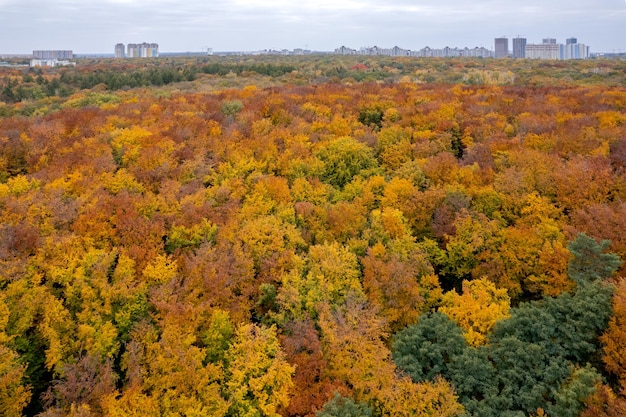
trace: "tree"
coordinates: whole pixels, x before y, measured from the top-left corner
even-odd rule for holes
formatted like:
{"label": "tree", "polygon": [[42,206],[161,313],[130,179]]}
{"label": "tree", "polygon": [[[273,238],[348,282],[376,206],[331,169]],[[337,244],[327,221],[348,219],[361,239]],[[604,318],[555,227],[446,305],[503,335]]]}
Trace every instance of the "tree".
{"label": "tree", "polygon": [[248,321],[253,304],[253,298],[258,291],[258,284],[254,278],[253,261],[245,254],[240,246],[223,241],[218,241],[216,246],[208,245],[201,245],[195,253],[186,253],[179,259],[181,263],[181,269],[178,275],[183,293],[199,302],[207,304],[228,312],[233,322]]}
{"label": "tree", "polygon": [[399,127],[394,126],[389,128],[382,129],[378,134],[377,154],[382,166],[390,173],[395,171],[404,164],[412,160],[412,152],[410,138],[410,133]]}
{"label": "tree", "polygon": [[482,347],[465,349],[461,354],[457,355],[449,365],[446,374],[446,378],[450,381],[459,397],[459,401],[470,415],[481,416],[498,415],[493,411],[493,406],[487,399],[497,399],[499,394],[498,370],[489,359],[489,353],[487,347]]}
{"label": "tree", "polygon": [[444,295],[439,311],[446,315],[464,330],[464,336],[469,345],[478,346],[487,343],[489,334],[498,321],[509,318],[510,300],[505,289],[497,289],[495,285],[485,278],[471,281],[463,281],[462,294],[458,294],[453,290]]}
{"label": "tree", "polygon": [[362,109],[359,111],[358,120],[363,124],[370,127],[375,130],[381,129],[384,115],[384,108],[379,104],[374,104]]}
{"label": "tree", "polygon": [[534,297],[541,295],[555,296],[571,289],[574,283],[567,276],[566,270],[569,254],[565,247],[565,239],[558,221],[560,213],[548,200],[532,192],[523,198],[524,204],[519,209],[519,216],[514,225],[500,228],[485,244],[485,250],[478,255],[479,261],[472,273],[475,278],[485,275],[499,287],[508,289],[511,298]]}
{"label": "tree", "polygon": [[286,361],[285,356],[280,347],[275,327],[265,328],[251,324],[244,324],[236,331],[235,339],[226,354],[227,372],[226,394],[231,404],[229,414],[245,417],[261,416],[272,417],[280,417],[279,410],[288,406],[290,392],[293,386],[292,376],[295,368]]}
{"label": "tree", "polygon": [[242,110],[244,106],[242,102],[239,100],[232,100],[230,101],[226,101],[222,103],[221,110],[224,115],[229,116],[234,116]]}
{"label": "tree", "polygon": [[347,387],[339,381],[333,379],[326,373],[327,362],[323,355],[319,333],[315,327],[315,323],[307,317],[300,320],[296,320],[286,323],[280,338],[286,358],[295,368],[295,373],[292,380],[294,385],[292,398],[286,410],[289,415],[307,416],[311,417],[327,403],[335,391],[347,392]]}
{"label": "tree", "polygon": [[436,312],[422,315],[417,324],[408,327],[396,334],[393,343],[393,361],[416,382],[433,380],[438,375],[446,376],[450,364],[468,348],[460,328],[443,313]]}
{"label": "tree", "polygon": [[362,260],[363,268],[363,286],[366,294],[372,305],[378,308],[383,316],[387,319],[392,331],[398,330],[417,321],[418,316],[425,310],[430,299],[426,299],[431,288],[421,288],[420,278],[429,275],[429,266],[423,254],[419,250],[412,251],[405,257],[392,253],[379,243],[372,248],[368,249],[367,256]]}
{"label": "tree", "polygon": [[275,279],[283,273],[293,267],[296,250],[306,245],[294,225],[280,219],[275,214],[256,218],[244,220],[237,234],[237,238],[241,242],[243,251],[253,260],[257,279],[265,282]]}
{"label": "tree", "polygon": [[599,381],[597,370],[586,366],[597,349],[597,337],[606,327],[611,311],[611,287],[598,281],[580,285],[574,295],[564,293],[557,297],[523,304],[510,310],[511,318],[499,320],[489,338],[489,344],[475,348],[467,346],[459,328],[441,312],[422,316],[417,324],[406,328],[394,336],[393,355],[395,363],[415,380],[431,380],[439,373],[452,383],[467,411],[476,415],[487,416],[512,415],[516,412],[533,413],[539,408],[558,411],[567,409],[581,410],[587,396],[593,393],[595,385]]}
{"label": "tree", "polygon": [[561,384],[559,391],[555,396],[554,404],[545,408],[549,415],[568,417],[574,417],[579,416],[581,411],[584,407],[584,404],[588,397],[596,392],[601,381],[601,375],[590,365],[575,370],[572,374],[565,382]]}
{"label": "tree", "polygon": [[[621,198],[620,201],[586,205],[572,212],[570,216],[569,226],[573,229],[574,233],[583,232],[597,239],[609,239],[611,242],[611,251],[617,254],[623,259],[626,255],[626,237],[621,231],[625,228],[624,223],[626,220],[626,203]],[[618,272],[624,272],[624,264]]]}
{"label": "tree", "polygon": [[[356,297],[349,297],[343,306],[332,306],[327,303],[320,305],[319,323],[324,356],[328,362],[328,371],[333,379],[343,382],[351,388],[350,396],[357,401],[367,403],[375,413],[396,417],[423,416],[433,415],[444,416],[459,416],[463,410],[457,401],[456,396],[447,382],[437,379],[433,382],[415,383],[405,376],[399,375],[395,366],[391,361],[391,353],[383,341],[386,331],[384,323],[366,303]],[[459,339],[463,342],[459,329]]]}
{"label": "tree", "polygon": [[334,397],[324,405],[323,409],[316,413],[316,417],[370,417],[373,415],[371,409],[366,404],[360,403],[356,403],[350,398],[343,397],[339,393],[335,393]]}
{"label": "tree", "polygon": [[21,416],[24,409],[30,401],[31,395],[31,387],[25,384],[26,374],[26,367],[17,353],[11,349],[8,345],[12,338],[5,333],[9,319],[10,311],[4,299],[4,295],[0,293],[0,413],[5,416],[10,417],[16,417]]}
{"label": "tree", "polygon": [[609,322],[607,329],[600,339],[603,346],[603,355],[602,359],[607,371],[619,379],[622,394],[626,394],[626,279],[621,278],[617,283],[615,293],[613,297],[613,314]]}
{"label": "tree", "polygon": [[622,396],[615,394],[609,386],[603,384],[599,384],[595,386],[596,391],[585,400],[585,410],[581,413],[581,417],[618,417],[626,415],[626,399]]}
{"label": "tree", "polygon": [[345,185],[351,181],[353,177],[377,166],[372,149],[350,137],[341,137],[331,141],[320,147],[316,154],[317,157],[324,162],[324,172],[321,179],[337,188],[342,189]]}
{"label": "tree", "polygon": [[343,246],[336,243],[310,246],[306,266],[307,273],[301,289],[307,310],[314,315],[318,302],[328,302],[339,305],[343,303],[347,297],[351,295],[364,298],[363,290],[360,279],[360,271],[357,257]]}
{"label": "tree", "polygon": [[571,369],[567,361],[559,356],[552,355],[541,345],[526,342],[513,337],[506,337],[499,340],[489,346],[488,353],[489,357],[497,371],[495,382],[499,389],[497,396],[485,398],[485,403],[499,415],[514,411],[522,411],[527,414],[534,413],[539,407],[544,407],[553,399],[558,387],[571,373]]}
{"label": "tree", "polygon": [[[285,65],[260,63],[249,57],[132,61],[86,61],[81,67],[27,74],[20,69],[0,68],[0,96],[20,103],[0,103],[0,414],[51,417],[194,416],[284,415],[312,417],[326,405],[383,417],[575,415],[585,402],[587,415],[624,415],[625,345],[622,284],[614,276],[620,261],[609,252],[626,255],[626,127],[623,64],[592,62],[499,65],[471,59],[421,61],[343,56]],[[407,338],[406,367],[415,369],[417,383],[394,361],[392,332]],[[191,80],[196,72],[212,74],[179,90],[136,88],[114,93],[106,90]],[[515,86],[455,85],[464,82],[510,83],[515,73]],[[344,82],[323,82],[327,77],[342,77]],[[599,370],[607,382],[598,384]]]}
{"label": "tree", "polygon": [[161,331],[146,321],[136,324],[131,334],[131,338],[122,357],[121,365],[126,377],[125,383],[119,395],[109,398],[105,407],[113,414],[122,415],[132,409],[134,400],[148,409],[157,408],[162,415],[187,415],[200,416],[204,415],[225,416],[230,403],[222,397],[221,389],[224,379],[223,363],[206,362],[207,352],[205,348],[200,347],[194,327],[184,311],[176,311],[181,315],[161,312]]}
{"label": "tree", "polygon": [[583,282],[592,281],[598,279],[608,279],[621,265],[621,259],[615,254],[603,252],[610,246],[610,241],[604,240],[598,243],[591,237],[583,233],[579,233],[575,240],[569,243],[568,248],[573,256],[568,267],[568,273],[571,278],[579,284]]}
{"label": "tree", "polygon": [[367,224],[367,209],[364,205],[357,202],[351,202],[341,201],[327,208],[326,217],[328,225],[327,231],[337,243],[346,244],[351,240],[360,237]]}
{"label": "tree", "polygon": [[76,364],[67,364],[63,366],[63,377],[53,381],[49,390],[44,396],[50,403],[48,407],[54,406],[58,411],[70,414],[72,410],[81,408],[97,415],[103,413],[102,405],[103,399],[115,393],[115,384],[118,377],[113,370],[111,361],[100,362],[99,358],[90,355],[79,358]]}
{"label": "tree", "polygon": [[514,337],[519,340],[528,343],[533,343],[544,347],[548,355],[558,355],[578,363],[584,364],[597,349],[598,338],[608,324],[611,313],[611,302],[613,290],[611,286],[598,282],[578,287],[574,295],[564,293],[557,297],[522,304],[516,308],[511,310],[511,318],[498,322],[491,338],[491,342],[510,337]]}
{"label": "tree", "polygon": [[[455,221],[456,233],[448,239],[444,255],[434,262],[441,264],[440,269],[443,287],[452,288],[460,286],[462,279],[471,278],[480,261],[480,255],[490,249],[490,245],[501,226],[497,221],[490,220],[484,215],[473,215],[464,209]],[[480,274],[477,278],[485,274]]]}

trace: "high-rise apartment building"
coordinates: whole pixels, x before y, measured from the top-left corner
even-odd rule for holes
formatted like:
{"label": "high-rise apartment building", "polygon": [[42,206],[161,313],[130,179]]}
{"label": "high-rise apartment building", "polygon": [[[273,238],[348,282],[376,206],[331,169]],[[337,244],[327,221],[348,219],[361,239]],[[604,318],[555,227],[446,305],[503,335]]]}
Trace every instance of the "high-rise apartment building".
{"label": "high-rise apartment building", "polygon": [[500,37],[502,38],[495,38],[495,58],[504,58],[508,57],[508,38],[504,37]]}
{"label": "high-rise apartment building", "polygon": [[142,53],[142,57],[157,57],[159,56],[158,49],[159,48],[158,44],[154,43],[143,43],[141,46]]}
{"label": "high-rise apartment building", "polygon": [[137,44],[128,44],[127,47],[127,52],[126,57],[131,58],[135,58],[139,57],[138,53],[138,49]]}
{"label": "high-rise apartment building", "polygon": [[567,60],[572,59],[589,59],[589,47],[583,44],[578,44],[576,38],[570,38],[566,40],[566,44],[561,46],[561,59]]}
{"label": "high-rise apartment building", "polygon": [[526,58],[537,59],[553,59],[557,60],[584,59],[589,59],[589,47],[583,44],[579,44],[576,38],[566,38],[566,45],[558,44],[554,38],[544,38],[541,44],[528,44],[525,48]]}
{"label": "high-rise apartment building", "polygon": [[73,50],[34,50],[33,53],[33,58],[41,60],[51,60],[55,59],[58,60],[62,60],[73,59]]}
{"label": "high-rise apartment building", "polygon": [[525,50],[527,42],[527,38],[522,38],[518,37],[513,39],[513,58],[524,58],[526,57]]}
{"label": "high-rise apartment building", "polygon": [[115,58],[124,58],[126,57],[125,50],[125,46],[123,43],[119,43],[115,45]]}
{"label": "high-rise apartment building", "polygon": [[129,58],[153,58],[159,56],[158,48],[159,48],[158,44],[154,43],[144,43],[138,44],[127,44],[127,55],[125,55]]}
{"label": "high-rise apartment building", "polygon": [[532,59],[551,59],[556,60],[561,59],[561,47],[562,45],[554,43],[548,42],[544,42],[540,44],[527,44],[525,48],[525,57]]}
{"label": "high-rise apartment building", "polygon": [[357,51],[356,50],[345,46],[341,46],[340,48],[336,48],[335,50],[335,54],[344,55],[356,55],[357,53]]}

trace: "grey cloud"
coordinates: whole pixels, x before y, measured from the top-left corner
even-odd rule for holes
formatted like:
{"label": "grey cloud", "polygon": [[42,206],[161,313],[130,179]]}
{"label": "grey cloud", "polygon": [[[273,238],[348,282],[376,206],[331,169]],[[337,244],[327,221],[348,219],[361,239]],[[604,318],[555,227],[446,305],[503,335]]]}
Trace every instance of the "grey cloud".
{"label": "grey cloud", "polygon": [[217,0],[213,1],[133,0],[0,0],[0,53],[27,53],[35,49],[62,48],[82,52],[111,52],[116,42],[159,42],[162,51],[199,50],[208,44],[217,50],[248,50],[268,48],[293,48],[308,45],[312,48],[326,50],[345,45],[357,48],[364,45],[397,46],[411,48],[453,46],[492,46],[494,36],[526,36],[531,41],[539,41],[543,37],[575,36],[595,50],[625,49],[626,4],[621,0],[553,0],[549,1],[529,0],[516,2],[497,0],[469,1],[449,0],[320,0],[313,2],[282,0]]}

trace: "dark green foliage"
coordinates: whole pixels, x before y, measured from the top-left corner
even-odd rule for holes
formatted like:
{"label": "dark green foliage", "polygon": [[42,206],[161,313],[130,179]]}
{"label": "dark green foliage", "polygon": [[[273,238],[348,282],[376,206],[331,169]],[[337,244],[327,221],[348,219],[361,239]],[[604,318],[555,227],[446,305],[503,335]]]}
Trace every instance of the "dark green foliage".
{"label": "dark green foliage", "polygon": [[13,347],[26,365],[26,374],[28,383],[32,388],[32,394],[30,402],[24,411],[25,415],[35,415],[43,410],[43,404],[41,396],[46,390],[48,386],[48,381],[52,380],[52,373],[46,369],[45,362],[45,350],[49,347],[47,342],[36,329],[30,328],[26,333],[15,338],[13,342]]}
{"label": "dark green foliage", "polygon": [[612,303],[613,287],[599,282],[591,284],[580,284],[574,296],[564,294],[548,302],[546,307],[555,320],[556,328],[556,337],[563,351],[562,356],[582,364],[591,359],[591,355],[598,349],[597,339],[607,326],[612,312]]}
{"label": "dark green foliage", "polygon": [[523,342],[540,344],[546,348],[549,353],[553,354],[557,354],[559,350],[556,339],[557,325],[554,317],[539,303],[527,303],[521,305],[512,311],[511,318],[498,323],[491,337],[492,343],[502,339],[513,337]]}
{"label": "dark green foliage", "polygon": [[485,401],[491,408],[503,412],[521,410],[528,414],[532,413],[539,407],[543,407],[552,400],[554,393],[561,382],[570,375],[571,369],[567,361],[561,357],[548,354],[541,345],[521,341],[514,337],[507,337],[490,346],[488,350],[489,358],[497,370],[496,382],[499,390],[497,397],[487,397]]}
{"label": "dark green foliage", "polygon": [[422,316],[417,324],[408,327],[396,335],[393,346],[393,358],[396,364],[406,372],[416,382],[431,380],[436,376],[440,374],[448,376],[448,366],[455,358],[463,353],[467,347],[465,340],[462,335],[461,329],[444,314],[437,312]]}
{"label": "dark green foliage", "polygon": [[279,311],[279,306],[277,300],[277,289],[273,284],[265,283],[259,286],[257,299],[255,309],[255,316],[259,322],[263,322],[266,324],[271,324],[272,313]]}
{"label": "dark green foliage", "polygon": [[172,83],[186,81],[193,81],[196,77],[198,69],[190,67],[183,70],[167,66],[161,66],[148,69],[140,68],[127,70],[109,69],[100,69],[88,72],[82,72],[74,70],[64,70],[59,77],[48,79],[39,76],[36,80],[27,75],[18,80],[14,79],[3,80],[0,84],[0,100],[12,103],[28,100],[35,100],[53,96],[66,97],[79,89],[90,89],[100,85],[105,86],[107,90],[112,91],[128,88],[168,85]]}
{"label": "dark green foliage", "polygon": [[579,233],[577,237],[567,246],[573,256],[568,267],[568,273],[571,278],[578,283],[600,279],[605,279],[611,276],[621,265],[621,261],[618,255],[611,253],[604,253],[610,244],[610,240],[602,240],[599,244],[591,237],[583,233]]}
{"label": "dark green foliage", "polygon": [[593,356],[598,350],[597,338],[606,329],[611,313],[613,287],[598,281],[590,283],[581,283],[573,295],[565,293],[557,297],[526,303],[512,310],[510,319],[499,322],[491,336],[489,345],[475,349],[466,345],[459,328],[440,312],[422,316],[418,324],[408,327],[396,335],[393,347],[393,358],[397,365],[416,381],[432,380],[440,373],[453,384],[461,402],[471,416],[512,416],[533,414],[539,407],[553,411],[548,415],[561,416],[577,415],[586,397],[593,392],[595,384],[599,377],[597,371],[587,363],[595,361]]}
{"label": "dark green foliage", "polygon": [[358,117],[359,122],[367,126],[371,127],[375,130],[379,130],[382,128],[382,124],[384,115],[384,111],[381,107],[377,106],[372,106],[360,110]]}
{"label": "dark green foliage", "polygon": [[465,151],[465,146],[462,141],[462,134],[461,130],[458,126],[453,128],[449,131],[452,137],[451,144],[451,150],[455,157],[459,159],[463,158]]}
{"label": "dark green foliage", "polygon": [[514,337],[526,343],[533,343],[541,345],[549,355],[559,355],[569,360],[584,363],[590,359],[590,355],[597,349],[597,338],[607,325],[611,314],[612,287],[598,283],[580,285],[574,295],[565,293],[555,298],[547,298],[540,301],[523,304],[512,311],[511,319],[498,323],[492,337],[492,342],[509,337]]}
{"label": "dark green foliage", "polygon": [[579,415],[583,401],[596,391],[598,385],[601,381],[601,377],[592,366],[588,365],[583,368],[577,369],[560,388],[559,392],[555,396],[555,403],[549,406],[546,410],[549,416],[570,417],[575,417]]}
{"label": "dark green foliage", "polygon": [[242,75],[242,73],[251,72],[272,77],[276,77],[284,75],[296,70],[297,69],[293,65],[281,64],[259,63],[243,64],[221,63],[211,63],[203,66],[201,69],[202,73],[223,76],[232,73],[238,75]]}
{"label": "dark green foliage", "polygon": [[371,409],[366,404],[360,403],[356,403],[350,398],[343,397],[339,393],[335,393],[335,396],[325,404],[322,410],[316,413],[316,417],[370,417],[373,415]]}
{"label": "dark green foliage", "polygon": [[106,85],[109,90],[118,90],[125,87],[131,88],[154,85],[159,86],[175,82],[188,81],[192,81],[195,77],[195,71],[190,70],[182,71],[173,68],[163,67],[157,67],[149,70],[137,69],[126,71],[102,70],[86,73],[87,74],[75,72],[65,78],[65,83],[84,89],[88,89],[100,84]]}
{"label": "dark green foliage", "polygon": [[483,348],[476,349],[472,349],[468,347],[449,364],[446,376],[454,386],[460,402],[465,406],[468,411],[472,412],[476,411],[477,415],[487,415],[484,413],[478,413],[477,411],[481,409],[486,409],[481,401],[487,397],[492,398],[498,394],[498,387],[496,379],[497,371],[493,365],[488,359],[487,354],[487,350]]}

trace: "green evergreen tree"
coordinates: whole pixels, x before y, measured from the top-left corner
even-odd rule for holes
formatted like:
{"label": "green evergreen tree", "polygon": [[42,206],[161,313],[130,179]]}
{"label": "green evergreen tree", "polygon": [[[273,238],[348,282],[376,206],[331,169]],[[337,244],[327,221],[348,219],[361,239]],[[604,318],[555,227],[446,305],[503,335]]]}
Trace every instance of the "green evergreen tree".
{"label": "green evergreen tree", "polygon": [[316,413],[316,417],[371,417],[373,414],[371,409],[366,404],[360,403],[356,403],[350,398],[344,397],[336,392],[334,397],[325,404],[322,410]]}
{"label": "green evergreen tree", "polygon": [[514,337],[521,341],[541,345],[549,355],[557,355],[576,362],[584,364],[597,349],[597,339],[606,327],[612,311],[612,299],[613,287],[599,282],[580,284],[574,295],[565,293],[557,297],[523,304],[512,310],[510,319],[498,323],[492,337],[492,342],[509,337]]}
{"label": "green evergreen tree", "polygon": [[571,279],[578,283],[609,278],[620,267],[622,263],[618,255],[611,253],[604,253],[610,244],[610,240],[603,240],[598,243],[591,237],[583,233],[579,233],[575,240],[569,243],[568,248],[574,257],[569,261],[568,272]]}
{"label": "green evergreen tree", "polygon": [[583,407],[585,400],[596,391],[598,385],[601,381],[601,377],[595,368],[589,365],[574,371],[570,377],[561,386],[555,397],[555,403],[549,406],[546,410],[549,416],[570,417],[574,417],[578,416]]}
{"label": "green evergreen tree", "polygon": [[458,356],[464,353],[468,346],[462,334],[462,330],[444,314],[436,312],[421,316],[417,324],[407,327],[396,335],[393,345],[393,358],[396,364],[402,369],[415,381],[433,380],[438,375],[448,376],[448,366]]}

